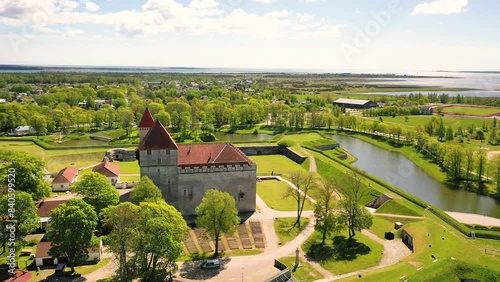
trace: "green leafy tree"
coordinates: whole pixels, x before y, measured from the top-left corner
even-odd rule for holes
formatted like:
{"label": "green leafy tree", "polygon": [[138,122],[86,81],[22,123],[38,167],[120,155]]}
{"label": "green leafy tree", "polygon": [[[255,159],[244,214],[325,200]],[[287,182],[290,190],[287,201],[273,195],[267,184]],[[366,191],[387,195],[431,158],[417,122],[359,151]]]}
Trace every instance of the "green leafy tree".
{"label": "green leafy tree", "polygon": [[340,230],[345,223],[340,220],[340,216],[336,213],[334,201],[334,197],[337,189],[335,183],[332,181],[328,181],[324,180],[318,187],[317,196],[317,203],[315,207],[314,213],[316,218],[315,229],[316,230],[322,233],[322,238],[321,245],[324,246],[326,239],[327,235],[329,235]]}
{"label": "green leafy tree", "polygon": [[457,187],[462,175],[462,165],[463,161],[464,151],[462,147],[458,145],[452,145],[447,147],[445,161],[446,170],[449,180],[453,182]]}
{"label": "green leafy tree", "polygon": [[483,178],[487,162],[487,158],[486,154],[484,150],[479,150],[479,152],[477,152],[477,170],[476,175],[477,173],[478,188],[481,193],[484,188]]}
{"label": "green leafy tree", "polygon": [[82,178],[72,186],[71,190],[76,193],[82,195],[84,201],[94,207],[96,213],[99,215],[103,209],[109,206],[117,205],[119,202],[119,194],[116,189],[116,188],[111,185],[109,181],[105,176],[95,172],[82,176]]}
{"label": "green leafy tree", "polygon": [[133,188],[130,194],[130,202],[138,205],[139,203],[144,202],[149,202],[164,201],[161,191],[153,182],[148,176],[142,176],[141,179],[140,184]]}
{"label": "green leafy tree", "polygon": [[107,236],[109,247],[119,262],[118,271],[120,281],[125,282],[132,281],[134,274],[134,268],[128,260],[133,250],[134,245],[140,233],[139,228],[139,216],[140,210],[139,206],[133,204],[128,202],[124,202],[116,206],[111,206],[102,210],[103,226],[112,230]]}
{"label": "green leafy tree", "polygon": [[205,228],[206,231],[215,242],[215,251],[214,256],[218,256],[218,244],[221,233],[232,234],[240,222],[240,218],[238,216],[238,212],[234,198],[229,193],[210,188],[205,194],[200,204],[196,208],[196,212],[197,216],[196,223],[197,226]]}
{"label": "green leafy tree", "polygon": [[34,129],[36,132],[37,137],[46,135],[48,131],[47,126],[47,121],[46,117],[40,114],[35,114],[31,119],[31,125]]}
{"label": "green leafy tree", "polygon": [[69,266],[71,267],[71,271],[75,272],[75,265],[85,262],[88,257],[88,249],[96,246],[96,241],[93,235],[98,219],[93,207],[83,201],[82,199],[75,198],[70,200],[51,211],[51,219],[47,228],[48,231],[47,236],[52,242],[49,254],[54,257],[67,257]]}
{"label": "green leafy tree", "polygon": [[471,148],[469,148],[465,150],[465,162],[466,168],[465,166],[466,176],[466,182],[468,186],[470,180],[472,179],[472,175],[474,166],[474,150]]}
{"label": "green leafy tree", "polygon": [[453,130],[451,126],[448,126],[446,130],[446,138],[445,136],[446,141],[453,141],[454,137],[453,132]]}
{"label": "green leafy tree", "polygon": [[290,186],[285,195],[285,197],[290,197],[294,200],[297,205],[297,219],[294,225],[296,225],[300,228],[300,220],[304,207],[309,192],[315,188],[315,178],[313,173],[308,173],[301,171],[295,171],[290,174],[289,179],[296,188]]}
{"label": "green leafy tree", "polygon": [[[35,231],[39,226],[39,218],[33,201],[31,195],[26,192],[20,191],[10,193],[11,197],[7,193],[0,198],[0,224],[2,237],[1,235],[3,250],[4,253],[7,245],[12,246],[16,246],[16,249],[20,249],[24,242],[23,241],[25,237]],[[10,225],[7,219],[16,220],[15,229],[15,241],[9,241],[11,230],[8,226]],[[15,199],[15,201],[9,201],[9,197]],[[14,218],[10,218],[12,214]]]}
{"label": "green leafy tree", "polygon": [[436,134],[439,140],[439,141],[443,141],[443,140],[445,136],[446,131],[445,130],[444,123],[442,119],[439,119],[438,127],[436,131]]}
{"label": "green leafy tree", "polygon": [[137,227],[138,234],[133,246],[133,255],[130,262],[135,266],[137,276],[144,281],[164,281],[167,276],[171,282],[177,269],[177,266],[175,262],[182,252],[183,248],[183,241],[189,229],[181,214],[174,207],[163,202],[152,203],[150,202],[144,202],[140,204],[139,221]]}
{"label": "green leafy tree", "polygon": [[0,155],[0,165],[4,164],[1,170],[0,179],[2,179],[4,183],[7,183],[7,168],[11,168],[15,170],[16,182],[16,190],[20,191],[24,191],[30,194],[34,200],[39,200],[49,196],[51,192],[51,188],[48,182],[44,180],[44,172],[43,174],[44,163],[40,158],[29,155],[27,153],[21,152],[4,151]]}
{"label": "green leafy tree", "polygon": [[357,234],[354,232],[370,228],[373,223],[372,216],[365,208],[360,205],[360,202],[367,190],[362,189],[361,177],[357,174],[349,175],[344,179],[341,190],[344,197],[340,202],[342,218],[347,223],[349,235],[349,239],[351,239]]}
{"label": "green leafy tree", "polygon": [[126,135],[129,136],[131,131],[133,127],[134,118],[134,114],[132,110],[130,108],[122,107],[118,109],[118,115],[120,118],[120,123],[122,127],[126,130]]}

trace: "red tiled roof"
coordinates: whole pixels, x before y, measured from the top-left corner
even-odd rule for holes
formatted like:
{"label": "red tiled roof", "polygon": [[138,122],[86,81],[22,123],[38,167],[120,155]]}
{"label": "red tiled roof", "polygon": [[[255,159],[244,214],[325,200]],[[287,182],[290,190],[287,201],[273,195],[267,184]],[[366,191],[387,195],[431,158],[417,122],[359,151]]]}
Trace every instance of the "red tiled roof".
{"label": "red tiled roof", "polygon": [[51,215],[51,211],[67,201],[68,200],[48,200],[44,201],[40,201],[35,203],[35,207],[37,208],[37,215],[40,217],[50,217]]}
{"label": "red tiled roof", "polygon": [[157,120],[152,127],[151,127],[146,135],[139,145],[138,150],[159,150],[163,149],[168,150],[177,150],[178,147],[175,141],[171,136],[164,126]]}
{"label": "red tiled roof", "polygon": [[152,127],[154,123],[154,119],[151,113],[147,107],[146,107],[145,111],[138,126],[140,128],[148,128]]}
{"label": "red tiled roof", "polygon": [[48,253],[51,248],[51,243],[53,242],[39,242],[39,244],[37,246],[35,256],[37,258],[42,258],[51,257]]}
{"label": "red tiled roof", "polygon": [[112,177],[119,176],[120,172],[120,167],[117,165],[113,163],[108,161],[105,161],[97,165],[93,168],[93,172],[96,172],[104,175],[107,177]]}
{"label": "red tiled roof", "polygon": [[61,183],[71,183],[72,181],[78,173],[78,169],[73,167],[69,167],[69,166],[60,171],[55,177],[52,183],[56,184]]}
{"label": "red tiled roof", "polygon": [[[51,248],[52,241],[46,241],[44,242],[39,242],[36,249],[35,257],[38,258],[42,258],[51,257],[48,253]],[[89,248],[86,250],[90,253],[99,251],[100,246],[95,246],[97,247]]]}
{"label": "red tiled roof", "polygon": [[253,163],[247,156],[232,144],[224,143],[226,144],[210,144],[180,145],[178,148],[178,165],[181,167],[206,166],[231,165],[252,165]]}

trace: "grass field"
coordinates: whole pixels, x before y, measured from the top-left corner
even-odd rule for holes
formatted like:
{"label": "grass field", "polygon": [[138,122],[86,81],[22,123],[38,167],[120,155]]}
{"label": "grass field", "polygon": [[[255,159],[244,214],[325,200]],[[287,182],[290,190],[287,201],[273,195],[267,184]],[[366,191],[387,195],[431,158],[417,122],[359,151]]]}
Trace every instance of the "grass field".
{"label": "grass field", "polygon": [[306,227],[310,219],[301,217],[300,221],[301,225],[300,230],[297,225],[295,227],[294,224],[297,218],[279,218],[274,221],[274,228],[277,235],[281,244],[285,244],[290,241],[291,241]]}
{"label": "grass field", "polygon": [[[484,250],[488,248],[500,250],[500,246],[497,241],[479,239],[475,240],[466,237],[449,226],[444,224],[431,214],[426,213],[427,219],[407,222],[404,228],[413,236],[415,244],[415,250],[413,254],[401,262],[391,267],[363,274],[363,281],[398,281],[401,276],[409,277],[411,281],[458,281],[465,278],[474,278],[483,281],[499,281],[494,279],[486,279],[483,274],[488,272],[487,276],[500,278],[500,272],[497,267],[500,263],[500,255],[486,255]],[[393,228],[393,222],[396,218],[377,218],[373,222],[379,226],[371,229],[376,233],[380,233],[385,229]],[[359,281],[358,277],[352,277],[340,281]],[[432,253],[438,260],[433,263]],[[456,264],[448,261],[461,260]],[[396,219],[399,221],[404,219]]]}
{"label": "grass field", "polygon": [[385,232],[393,232],[395,235],[395,240],[399,240],[402,229],[396,230],[395,231],[394,226],[395,222],[400,222],[404,224],[403,228],[405,228],[408,223],[417,222],[421,220],[426,220],[424,219],[412,219],[401,217],[403,218],[395,217],[373,216],[373,224],[369,231],[377,236],[382,239],[385,239]]}
{"label": "grass field", "polygon": [[368,268],[376,265],[381,261],[383,246],[370,239],[364,235],[358,232],[354,238],[356,240],[348,240],[347,229],[331,238],[328,238],[323,248],[319,245],[321,241],[321,234],[316,231],[312,234],[304,244],[303,249],[307,256],[316,261],[324,268],[334,274],[342,274]]}
{"label": "grass field", "polygon": [[250,156],[249,158],[257,164],[257,175],[271,175],[272,173],[284,176],[286,178],[291,173],[295,171],[306,171],[302,166],[292,161],[286,157],[282,155],[268,155],[264,156]]}
{"label": "grass field", "polygon": [[411,206],[405,204],[403,200],[390,200],[385,203],[379,208],[377,209],[375,213],[394,214],[401,215],[416,216],[420,216],[423,214],[422,213],[421,209],[417,210]]}
{"label": "grass field", "polygon": [[45,150],[30,141],[0,141],[0,150],[8,150],[26,152],[32,155],[39,157],[46,162],[46,168],[52,172],[57,172],[61,169],[67,166],[82,167],[97,163],[101,161],[107,149],[92,148],[76,149],[66,150],[68,149],[54,150]]}
{"label": "grass field", "polygon": [[[428,124],[429,120],[437,116],[425,115],[418,115],[416,116],[409,116],[407,122],[405,116],[387,117],[383,117],[383,123],[389,123],[401,125],[407,127],[415,127],[420,124],[423,125]],[[485,119],[483,118],[459,117],[443,116],[442,119],[445,127],[450,126],[455,130],[460,126],[465,130],[472,124],[476,126],[476,127],[480,127]],[[364,117],[367,119],[377,121],[380,119],[377,117]]]}
{"label": "grass field", "polygon": [[[286,183],[281,181],[273,180],[265,180],[257,183],[257,193],[264,201],[268,206],[274,209],[282,211],[297,211],[297,202],[291,197],[285,197],[286,193],[292,188]],[[313,204],[307,199],[304,206],[304,210],[313,210],[314,208]]]}
{"label": "grass field", "polygon": [[500,112],[500,108],[486,107],[476,107],[470,106],[472,107],[464,106],[451,106],[449,107],[443,107],[443,108],[442,112],[445,113],[461,115],[469,115],[486,116],[494,114],[499,114]]}
{"label": "grass field", "polygon": [[301,258],[299,258],[299,266],[294,272],[295,257],[284,257],[279,259],[279,262],[280,261],[286,265],[291,271],[292,269],[292,275],[299,281],[312,281],[324,278],[324,276],[320,273],[309,263]]}

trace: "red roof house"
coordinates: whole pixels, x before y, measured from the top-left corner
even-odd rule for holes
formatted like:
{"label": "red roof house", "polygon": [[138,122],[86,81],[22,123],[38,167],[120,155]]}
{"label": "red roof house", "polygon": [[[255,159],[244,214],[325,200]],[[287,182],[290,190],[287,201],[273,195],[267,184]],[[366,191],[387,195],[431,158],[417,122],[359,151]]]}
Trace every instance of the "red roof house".
{"label": "red roof house", "polygon": [[55,191],[65,191],[69,190],[71,185],[77,180],[78,176],[78,169],[73,167],[68,166],[60,171],[59,172],[54,178],[52,182],[52,190]]}
{"label": "red roof house", "polygon": [[114,184],[119,181],[120,173],[120,167],[117,165],[107,160],[103,161],[105,162],[100,163],[93,168],[93,172],[96,172],[101,174],[105,176],[109,179],[112,184]]}

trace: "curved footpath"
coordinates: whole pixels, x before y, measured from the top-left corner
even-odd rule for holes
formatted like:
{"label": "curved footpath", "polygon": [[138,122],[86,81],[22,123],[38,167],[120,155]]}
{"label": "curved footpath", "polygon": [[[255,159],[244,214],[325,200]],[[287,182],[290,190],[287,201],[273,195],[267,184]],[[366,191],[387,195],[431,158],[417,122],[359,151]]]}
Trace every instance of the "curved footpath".
{"label": "curved footpath", "polygon": [[446,211],[446,213],[458,221],[462,223],[469,224],[476,224],[486,226],[495,226],[500,227],[500,219],[483,215],[468,213]]}

